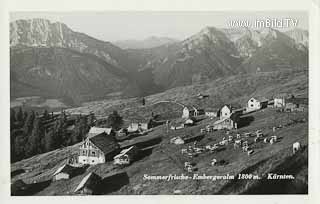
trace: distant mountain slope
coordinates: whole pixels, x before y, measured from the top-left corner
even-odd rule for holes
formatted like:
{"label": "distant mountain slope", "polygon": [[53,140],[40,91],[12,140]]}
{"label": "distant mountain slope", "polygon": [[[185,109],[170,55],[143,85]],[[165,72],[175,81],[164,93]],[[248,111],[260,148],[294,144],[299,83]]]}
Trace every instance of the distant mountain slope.
{"label": "distant mountain slope", "polygon": [[[183,41],[146,50],[140,51],[145,61],[141,69],[152,69],[156,83],[167,88],[207,82],[214,79],[241,73],[250,73],[259,71],[263,72],[274,71],[281,69],[297,69],[304,70],[308,68],[308,48],[302,44],[285,34],[277,30],[267,28],[259,30],[243,29],[219,29],[212,27],[207,27],[196,34]],[[304,35],[304,41],[308,40]]]}
{"label": "distant mountain slope", "polygon": [[73,102],[78,103],[82,101],[103,98],[108,94],[114,92],[120,92],[125,95],[134,95],[138,89],[130,79],[127,73],[102,60],[94,55],[89,54],[85,54],[65,48],[33,48],[27,47],[18,49],[12,48],[10,53],[11,61],[10,67],[11,79],[11,98],[15,97],[36,95],[48,97],[71,98]]}
{"label": "distant mountain slope", "polygon": [[287,31],[286,30],[285,34],[294,40],[296,43],[301,44],[306,47],[308,47],[308,31],[300,29],[295,29]]}
{"label": "distant mountain slope", "polygon": [[275,71],[281,69],[290,69],[288,70],[297,69],[304,70],[308,68],[308,49],[283,33],[273,29],[264,29],[260,31],[254,31],[260,36],[254,45],[259,45],[256,47],[250,47],[255,51],[251,53],[250,57],[244,60],[242,64],[243,68],[250,72],[263,71],[261,72],[270,71]]}
{"label": "distant mountain slope", "polygon": [[145,53],[149,53],[150,57],[144,68],[145,69],[152,68],[155,79],[155,82],[167,88],[205,82],[211,79],[219,78],[219,77],[231,75],[242,72],[236,68],[240,65],[241,61],[238,56],[238,53],[233,43],[228,39],[224,33],[217,29],[212,27],[207,27],[198,33],[181,42],[163,46],[149,50]]}
{"label": "distant mountain slope", "polygon": [[166,37],[160,37],[152,36],[143,40],[128,40],[118,41],[114,42],[114,44],[123,49],[145,49],[152,48],[164,45],[173,43],[178,41],[178,40]]}
{"label": "distant mountain slope", "polygon": [[51,22],[45,19],[29,19],[27,20],[18,20],[10,23],[10,46],[18,46],[20,45],[34,47],[57,47],[68,48],[83,53],[93,54],[103,59],[114,66],[128,71],[133,69],[137,66],[138,62],[130,57],[126,51],[108,42],[102,41],[89,36],[83,33],[76,32],[72,30],[65,24],[58,22]]}
{"label": "distant mountain slope", "polygon": [[[40,93],[44,95],[72,95],[73,101],[81,100],[96,99],[115,92],[123,96],[144,96],[176,87],[190,85],[205,84],[217,79],[247,73],[265,72],[287,70],[308,70],[308,32],[298,29],[283,33],[273,29],[252,30],[248,29],[220,29],[213,27],[206,27],[199,32],[182,41],[174,42],[151,48],[139,49],[130,49],[124,50],[108,42],[95,39],[85,34],[73,31],[64,24],[57,22],[53,23],[43,19],[31,19],[29,20],[20,20],[10,23],[11,66],[12,80],[12,97],[34,96]],[[52,86],[52,91],[47,91],[50,85],[44,86],[48,76],[47,71],[51,70],[54,66],[54,74],[50,77],[55,80]],[[67,87],[64,94],[61,94],[63,85]],[[75,85],[67,84],[75,80]],[[86,72],[83,71],[83,66],[87,67]],[[26,67],[34,68],[32,72]],[[158,41],[153,38],[149,41]],[[37,72],[37,76],[31,74]],[[40,91],[45,87],[45,91]],[[73,87],[77,91],[72,91]]]}

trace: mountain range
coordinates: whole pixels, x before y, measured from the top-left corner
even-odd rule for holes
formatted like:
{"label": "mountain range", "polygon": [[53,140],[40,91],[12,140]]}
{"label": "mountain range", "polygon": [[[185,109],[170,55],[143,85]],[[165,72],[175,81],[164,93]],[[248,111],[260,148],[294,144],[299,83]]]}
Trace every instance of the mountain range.
{"label": "mountain range", "polygon": [[123,97],[140,96],[146,95],[176,87],[201,83],[206,83],[216,79],[238,74],[287,70],[306,70],[308,66],[308,32],[300,29],[283,32],[273,29],[252,30],[248,29],[220,29],[213,27],[207,27],[186,39],[181,41],[165,38],[152,37],[142,41],[131,41],[111,43],[93,38],[85,34],[71,30],[67,25],[59,22],[53,22],[43,19],[31,19],[29,20],[18,20],[10,23],[10,48],[11,98],[34,95],[38,95],[46,97],[59,97],[64,98],[68,97],[75,103],[103,98],[111,94],[116,93]]}
{"label": "mountain range", "polygon": [[179,41],[177,40],[172,38],[164,37],[151,36],[143,40],[128,40],[118,41],[114,42],[115,45],[123,49],[145,49],[162,46],[163,45],[169,44]]}

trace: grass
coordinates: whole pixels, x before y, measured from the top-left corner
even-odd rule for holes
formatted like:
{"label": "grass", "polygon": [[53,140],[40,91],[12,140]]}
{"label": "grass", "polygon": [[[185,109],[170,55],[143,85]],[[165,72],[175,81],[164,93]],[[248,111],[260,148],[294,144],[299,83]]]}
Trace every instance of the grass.
{"label": "grass", "polygon": [[[68,180],[51,182],[48,187],[35,194],[38,195],[70,195],[83,176],[92,171],[105,178],[120,171],[126,171],[130,182],[118,187],[115,191],[103,191],[109,194],[173,194],[173,190],[181,190],[183,194],[235,194],[268,193],[268,191],[259,191],[263,186],[267,185],[264,180],[258,182],[254,180],[219,180],[213,181],[209,180],[163,181],[157,181],[143,180],[143,175],[147,174],[151,175],[188,174],[183,168],[185,161],[190,161],[195,163],[198,170],[196,173],[200,175],[204,174],[209,175],[236,175],[240,173],[250,173],[259,175],[263,178],[268,172],[285,172],[294,174],[298,178],[294,181],[298,187],[294,188],[288,188],[293,185],[280,183],[278,184],[286,187],[285,190],[278,191],[284,193],[301,193],[301,185],[305,187],[306,183],[305,177],[307,166],[307,149],[297,155],[292,156],[292,143],[299,141],[303,146],[307,146],[308,123],[291,123],[292,120],[298,118],[307,118],[307,113],[303,112],[299,113],[291,113],[289,118],[287,113],[279,113],[270,108],[250,114],[254,119],[249,126],[241,128],[232,132],[231,134],[240,133],[262,129],[263,133],[270,136],[272,133],[272,127],[276,124],[281,124],[285,127],[277,130],[276,134],[281,140],[273,145],[261,143],[253,144],[253,138],[248,139],[254,150],[254,154],[250,156],[238,149],[234,149],[233,145],[229,145],[217,153],[204,152],[197,157],[190,159],[181,154],[181,148],[186,148],[189,144],[177,145],[169,144],[169,139],[175,136],[194,135],[199,134],[201,128],[214,122],[208,118],[198,122],[195,126],[167,133],[164,125],[156,128],[145,137],[161,137],[162,139],[159,145],[153,148],[151,154],[135,162],[131,165],[120,170],[110,162],[104,164],[100,164],[89,168],[86,173]],[[69,155],[77,152],[77,145],[70,147],[40,155],[12,164],[12,170],[17,169],[22,169],[31,168],[34,170],[17,175],[14,179],[20,178],[29,183],[35,180],[39,182],[49,180],[54,172]],[[200,146],[216,143],[226,136],[223,131],[217,131],[208,134],[197,144]],[[227,165],[211,167],[210,161],[214,158],[227,161]],[[275,184],[268,184],[272,190],[277,183]],[[290,171],[289,167],[297,171]],[[304,187],[302,192],[306,193]],[[107,185],[101,188],[108,188]]]}
{"label": "grass", "polygon": [[[232,144],[215,153],[205,152],[193,158],[189,158],[181,154],[181,148],[186,148],[191,144],[175,145],[169,142],[172,137],[194,136],[199,134],[201,129],[215,121],[208,118],[198,121],[196,125],[175,131],[171,130],[167,131],[165,125],[158,126],[146,135],[122,142],[121,147],[137,144],[143,147],[157,144],[143,156],[129,166],[119,169],[110,162],[91,167],[83,174],[68,180],[53,182],[48,186],[34,193],[38,195],[71,195],[72,191],[84,176],[91,171],[95,172],[108,182],[103,182],[105,186],[101,186],[104,194],[173,194],[174,190],[181,190],[183,194],[230,194],[273,193],[273,188],[282,193],[307,193],[307,176],[308,116],[308,112],[286,113],[281,113],[272,108],[269,108],[245,115],[242,119],[248,121],[245,126],[231,132],[232,135],[261,129],[265,135],[272,136],[272,126],[283,126],[275,132],[280,141],[272,145],[261,142],[254,143],[252,138],[247,139],[255,151],[250,157],[239,149],[234,149]],[[292,93],[307,96],[307,78],[304,74],[299,72],[290,74],[282,72],[276,73],[263,73],[229,77],[225,79],[218,79],[210,83],[176,88],[157,94],[146,97],[146,106],[142,106],[140,98],[106,100],[86,103],[81,107],[66,110],[72,113],[88,113],[92,111],[100,118],[105,117],[114,110],[118,110],[127,122],[138,120],[142,120],[151,116],[151,111],[155,114],[164,113],[162,117],[173,121],[181,115],[182,107],[171,103],[154,104],[159,100],[175,100],[187,104],[201,104],[205,107],[213,107],[223,103],[236,103],[245,105],[247,99],[252,96],[261,95],[270,97],[277,93]],[[22,169],[27,171],[13,177],[12,180],[21,179],[28,183],[49,181],[53,173],[69,156],[77,154],[77,144],[72,146],[35,156],[12,164],[11,171]],[[195,162],[196,174],[217,175],[237,175],[244,172],[259,175],[262,179],[268,172],[291,173],[297,176],[295,180],[288,182],[269,182],[264,179],[258,180],[192,180],[152,181],[143,179],[144,174],[153,175],[188,174],[183,167],[186,161]],[[197,142],[199,146],[203,146],[221,141],[226,135],[224,131],[217,131],[206,134],[204,138]],[[129,180],[111,191],[107,185],[111,185],[107,178],[111,175],[125,171]],[[292,155],[292,144],[298,141],[306,148],[297,155]],[[226,161],[227,165],[210,166],[212,158]],[[204,94],[208,93],[210,98],[200,101],[195,97],[200,92]],[[293,122],[298,119],[306,119],[304,123]]]}

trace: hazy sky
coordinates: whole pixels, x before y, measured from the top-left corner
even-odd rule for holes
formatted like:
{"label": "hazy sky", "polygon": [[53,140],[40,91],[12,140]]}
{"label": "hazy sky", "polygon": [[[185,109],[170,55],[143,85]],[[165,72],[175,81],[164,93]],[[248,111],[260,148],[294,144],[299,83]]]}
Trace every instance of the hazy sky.
{"label": "hazy sky", "polygon": [[[306,12],[288,12],[284,11],[278,12],[216,12],[153,12],[133,12],[135,11],[125,12],[110,11],[106,12],[33,12],[15,12],[10,14],[10,22],[19,19],[44,18],[53,21],[59,21],[66,24],[75,31],[82,32],[99,39],[107,41],[113,41],[131,39],[141,40],[151,36],[156,36],[169,37],[182,40],[198,32],[203,28],[207,26],[214,26],[220,28],[228,28],[228,23],[232,20],[249,20],[251,23],[257,19],[282,19],[289,18],[298,20],[297,27],[299,28],[308,29],[308,17]],[[294,28],[292,23],[289,29]]]}

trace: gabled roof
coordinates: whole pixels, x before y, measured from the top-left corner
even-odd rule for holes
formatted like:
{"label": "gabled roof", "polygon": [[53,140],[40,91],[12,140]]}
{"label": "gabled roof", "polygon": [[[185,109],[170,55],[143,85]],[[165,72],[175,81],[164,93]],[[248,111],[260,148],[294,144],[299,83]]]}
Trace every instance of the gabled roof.
{"label": "gabled roof", "polygon": [[225,106],[229,109],[231,110],[232,108],[233,107],[229,104],[224,104],[221,108],[221,109],[225,107]]}
{"label": "gabled roof", "polygon": [[58,168],[57,171],[52,175],[54,176],[60,173],[72,174],[76,168],[71,166],[68,164],[64,164],[64,165]]}
{"label": "gabled roof", "polygon": [[105,128],[95,127],[91,127],[88,133],[87,137],[89,138],[104,132],[109,135],[111,133],[112,129],[113,128]]}
{"label": "gabled roof", "polygon": [[89,140],[98,148],[103,152],[105,153],[103,154],[108,154],[119,148],[119,144],[116,141],[114,137],[108,135],[104,132],[97,135],[90,137]]}
{"label": "gabled roof", "polygon": [[76,192],[80,190],[85,187],[91,187],[90,185],[92,184],[92,180],[93,181],[101,180],[101,177],[96,174],[92,172],[91,172],[85,176],[81,181],[77,187],[74,192]]}

